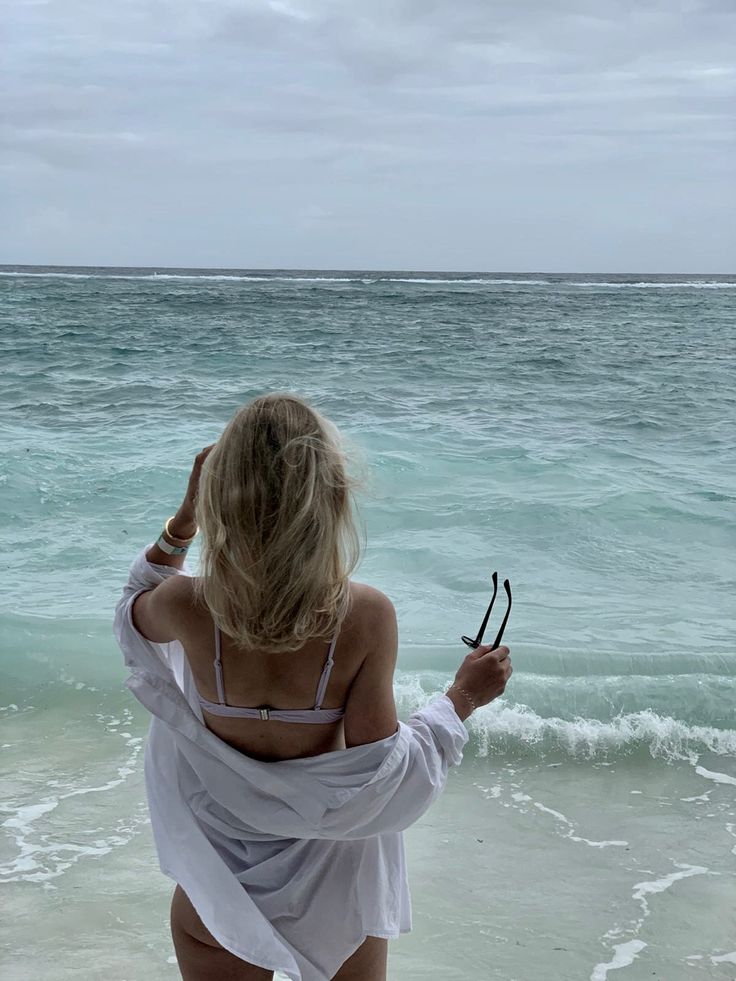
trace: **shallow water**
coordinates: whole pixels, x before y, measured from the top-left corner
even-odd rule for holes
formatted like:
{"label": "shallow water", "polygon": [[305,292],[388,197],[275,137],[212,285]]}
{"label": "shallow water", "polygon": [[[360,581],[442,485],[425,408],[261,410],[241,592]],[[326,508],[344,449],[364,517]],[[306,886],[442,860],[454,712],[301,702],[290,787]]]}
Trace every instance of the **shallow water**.
{"label": "shallow water", "polygon": [[169,882],[157,870],[140,772],[148,716],[123,686],[124,668],[111,634],[111,613],[130,560],[179,503],[193,453],[214,439],[236,406],[267,390],[292,390],[308,398],[363,449],[375,483],[360,505],[369,545],[355,577],[387,591],[397,607],[401,639],[395,691],[402,719],[448,682],[466,651],[458,637],[476,631],[487,603],[491,570],[511,580],[515,605],[506,635],[516,669],[505,696],[470,718],[471,741],[441,800],[406,834],[415,931],[390,944],[390,978],[619,979],[736,978],[736,789],[734,527],[734,277],[597,277],[374,274],[213,274],[9,270],[0,277],[0,538],[8,572],[0,602],[3,770],[0,869],[11,917],[2,975],[13,979],[112,978],[131,981],[178,976],[168,931]]}

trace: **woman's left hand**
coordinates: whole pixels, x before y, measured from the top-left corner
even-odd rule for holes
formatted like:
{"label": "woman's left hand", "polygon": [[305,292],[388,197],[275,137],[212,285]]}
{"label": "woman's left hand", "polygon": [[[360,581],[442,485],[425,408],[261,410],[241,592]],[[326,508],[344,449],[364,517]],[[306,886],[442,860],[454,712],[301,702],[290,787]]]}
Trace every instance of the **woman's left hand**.
{"label": "woman's left hand", "polygon": [[205,460],[213,448],[215,444],[211,444],[198,453],[195,459],[189,479],[187,489],[184,500],[177,514],[183,519],[187,519],[194,523],[195,505],[198,492],[200,478],[202,466]]}

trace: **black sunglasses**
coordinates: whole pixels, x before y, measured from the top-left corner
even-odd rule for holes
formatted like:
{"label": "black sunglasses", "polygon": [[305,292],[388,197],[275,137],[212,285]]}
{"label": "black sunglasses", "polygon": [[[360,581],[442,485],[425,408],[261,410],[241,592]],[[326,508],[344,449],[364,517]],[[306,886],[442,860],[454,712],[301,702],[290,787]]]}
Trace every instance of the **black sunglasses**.
{"label": "black sunglasses", "polygon": [[[473,650],[481,646],[483,636],[497,593],[497,572],[492,572],[493,590],[493,594],[489,605],[476,639],[471,638],[463,635],[460,639]],[[501,640],[511,611],[512,599],[510,584],[508,579],[504,579],[503,585],[508,599],[508,606],[503,621],[491,649],[494,650],[500,646]]]}

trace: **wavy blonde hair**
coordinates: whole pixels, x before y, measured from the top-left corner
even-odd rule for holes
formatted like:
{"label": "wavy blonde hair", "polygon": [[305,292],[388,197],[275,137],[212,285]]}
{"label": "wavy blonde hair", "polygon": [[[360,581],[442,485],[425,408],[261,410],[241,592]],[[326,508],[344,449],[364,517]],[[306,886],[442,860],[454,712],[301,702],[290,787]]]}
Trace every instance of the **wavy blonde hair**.
{"label": "wavy blonde hair", "polygon": [[[196,504],[196,520],[201,532],[200,575],[194,579],[195,595],[206,604],[220,629],[244,648],[256,648],[273,654],[297,650],[313,637],[331,638],[350,610],[349,577],[359,563],[366,539],[364,523],[360,539],[354,513],[356,489],[368,487],[365,472],[359,477],[348,473],[347,441],[336,426],[303,399],[290,393],[273,392],[253,400],[235,413],[203,464]],[[363,460],[356,447],[350,456]]]}

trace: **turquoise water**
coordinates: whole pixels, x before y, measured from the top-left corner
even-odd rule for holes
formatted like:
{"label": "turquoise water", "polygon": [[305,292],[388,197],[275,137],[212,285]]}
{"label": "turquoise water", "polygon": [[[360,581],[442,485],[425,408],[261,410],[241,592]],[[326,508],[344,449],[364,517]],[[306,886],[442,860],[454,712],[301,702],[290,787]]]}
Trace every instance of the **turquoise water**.
{"label": "turquoise water", "polygon": [[176,978],[166,920],[170,884],[156,869],[140,776],[147,717],[124,687],[123,663],[111,637],[111,613],[130,560],[180,502],[192,456],[216,437],[235,408],[267,390],[294,390],[330,417],[362,451],[372,476],[371,492],[359,502],[369,544],[356,578],[385,590],[396,604],[401,635],[396,697],[402,718],[449,682],[466,651],[459,635],[475,633],[488,601],[492,570],[511,580],[515,604],[505,637],[516,669],[506,695],[470,718],[471,741],[442,801],[406,834],[416,930],[390,945],[391,978],[643,978],[736,977],[736,715],[736,522],[735,277],[428,274],[0,269],[0,540],[7,570],[0,602],[4,798],[0,874],[13,910],[9,978]]}

